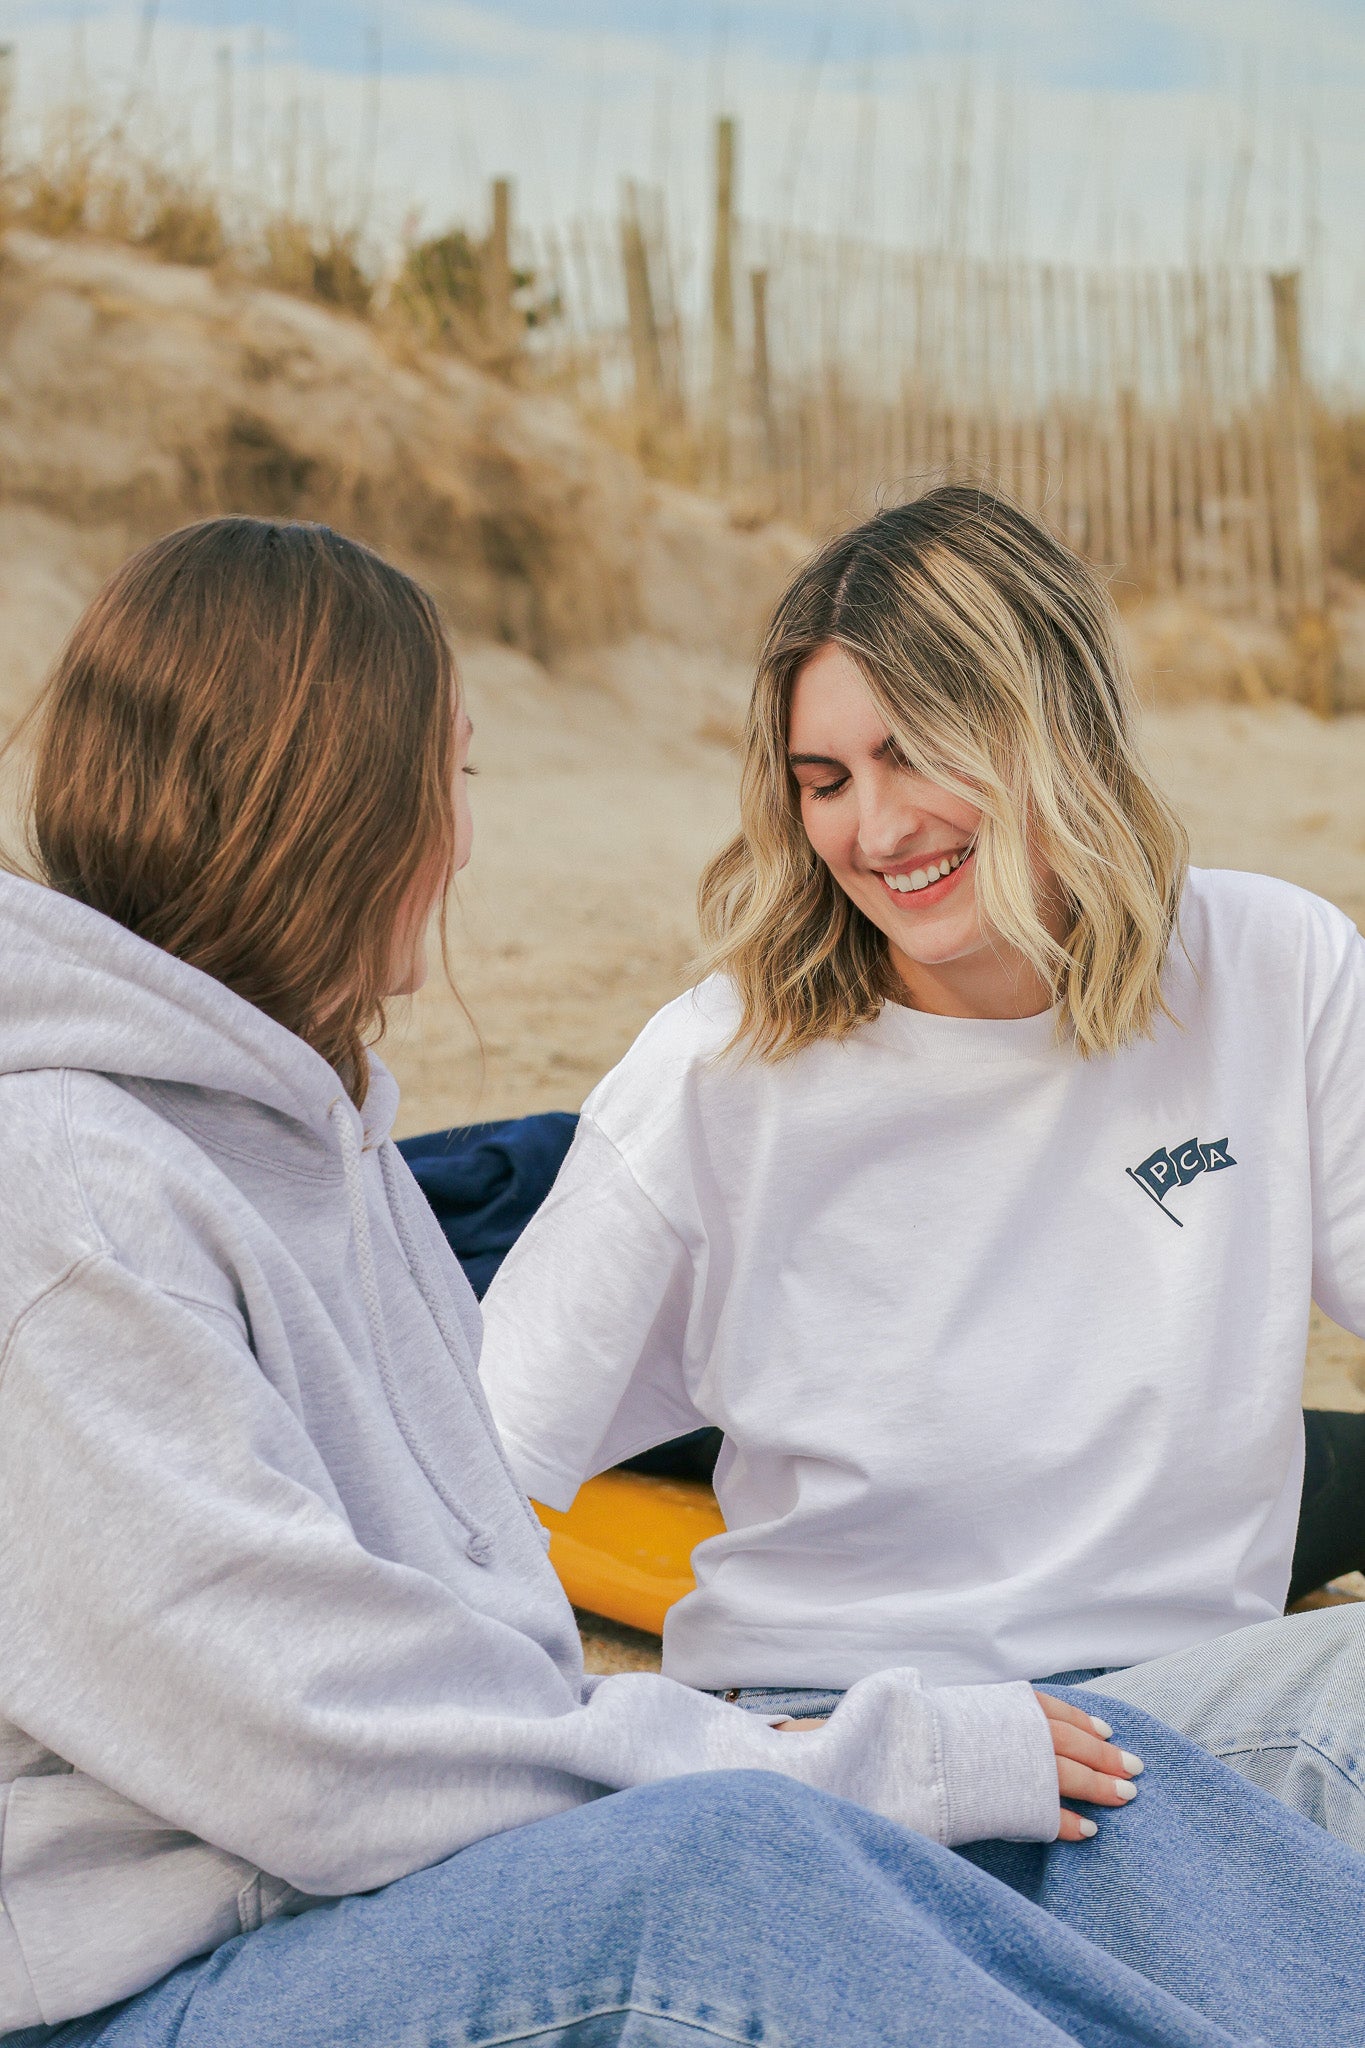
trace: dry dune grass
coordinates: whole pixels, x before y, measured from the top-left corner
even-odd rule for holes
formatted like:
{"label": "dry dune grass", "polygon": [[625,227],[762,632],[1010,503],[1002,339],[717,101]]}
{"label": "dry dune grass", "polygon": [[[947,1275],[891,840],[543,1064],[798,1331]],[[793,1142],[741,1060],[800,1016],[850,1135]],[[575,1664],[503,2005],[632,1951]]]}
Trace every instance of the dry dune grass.
{"label": "dry dune grass", "polygon": [[0,474],[6,504],[59,519],[74,530],[71,548],[56,548],[52,533],[15,531],[6,573],[42,583],[55,559],[74,574],[103,568],[138,539],[199,514],[229,509],[328,519],[388,550],[436,590],[457,630],[521,647],[543,660],[644,630],[708,646],[753,639],[769,592],[800,545],[789,535],[736,535],[717,508],[648,482],[627,458],[591,436],[559,400],[521,395],[449,356],[395,356],[377,331],[314,304],[198,268],[166,264],[124,247],[47,238],[16,228],[5,237],[0,272]]}

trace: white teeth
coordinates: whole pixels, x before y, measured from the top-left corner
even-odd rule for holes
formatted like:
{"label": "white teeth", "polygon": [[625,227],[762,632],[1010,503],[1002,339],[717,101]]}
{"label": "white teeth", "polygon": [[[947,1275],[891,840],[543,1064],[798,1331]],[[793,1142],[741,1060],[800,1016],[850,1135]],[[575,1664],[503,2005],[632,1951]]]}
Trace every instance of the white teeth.
{"label": "white teeth", "polygon": [[913,869],[909,874],[894,874],[883,872],[882,878],[886,886],[897,893],[919,892],[958,869],[972,849],[968,847],[959,852],[944,856],[940,860],[925,867]]}

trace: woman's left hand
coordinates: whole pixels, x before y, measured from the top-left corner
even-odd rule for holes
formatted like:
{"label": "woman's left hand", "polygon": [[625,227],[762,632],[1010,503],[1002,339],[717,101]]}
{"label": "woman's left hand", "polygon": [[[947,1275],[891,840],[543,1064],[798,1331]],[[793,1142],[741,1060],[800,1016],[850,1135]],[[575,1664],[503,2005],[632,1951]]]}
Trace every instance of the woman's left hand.
{"label": "woman's left hand", "polygon": [[[1128,1804],[1136,1794],[1137,1787],[1131,1782],[1143,1769],[1141,1759],[1112,1745],[1107,1738],[1113,1733],[1107,1723],[1049,1695],[1035,1691],[1035,1695],[1048,1721],[1056,1758],[1061,1797],[1114,1807]],[[1095,1824],[1063,1806],[1057,1840],[1072,1841],[1087,1839],[1095,1833]]]}
{"label": "woman's left hand", "polygon": [[[1049,1724],[1057,1766],[1059,1797],[1118,1808],[1132,1801],[1137,1789],[1132,1781],[1144,1769],[1141,1759],[1110,1744],[1110,1724],[1048,1694],[1034,1692]],[[1073,1843],[1091,1838],[1096,1832],[1096,1823],[1062,1805],[1057,1840]],[[777,1732],[809,1732],[825,1726],[825,1718],[787,1719],[773,1724]]]}

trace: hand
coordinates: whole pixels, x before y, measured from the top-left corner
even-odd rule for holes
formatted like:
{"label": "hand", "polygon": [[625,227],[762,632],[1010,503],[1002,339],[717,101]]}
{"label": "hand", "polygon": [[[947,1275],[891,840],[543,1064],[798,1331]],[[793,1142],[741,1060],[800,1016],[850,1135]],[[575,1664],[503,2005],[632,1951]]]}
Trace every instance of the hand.
{"label": "hand", "polygon": [[[1143,1771],[1141,1758],[1113,1746],[1107,1739],[1112,1732],[1107,1723],[1047,1694],[1034,1693],[1049,1723],[1057,1765],[1059,1796],[1114,1807],[1130,1804],[1138,1789],[1131,1781]],[[1062,1806],[1057,1840],[1075,1842],[1092,1838],[1097,1831],[1095,1822]],[[773,1724],[777,1732],[806,1732],[826,1726],[824,1717],[786,1720]]]}
{"label": "hand", "polygon": [[[1115,1807],[1130,1803],[1138,1789],[1131,1781],[1144,1769],[1141,1759],[1110,1744],[1107,1739],[1113,1733],[1108,1724],[1048,1695],[1034,1693],[1049,1723],[1057,1764],[1060,1797]],[[1058,1840],[1073,1842],[1091,1838],[1097,1832],[1095,1823],[1063,1806]]]}

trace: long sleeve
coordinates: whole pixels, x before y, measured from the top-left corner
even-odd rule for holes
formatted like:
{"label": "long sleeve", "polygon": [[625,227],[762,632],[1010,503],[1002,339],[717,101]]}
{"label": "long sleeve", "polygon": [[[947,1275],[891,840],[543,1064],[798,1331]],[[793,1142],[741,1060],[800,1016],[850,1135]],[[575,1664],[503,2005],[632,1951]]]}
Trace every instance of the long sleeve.
{"label": "long sleeve", "polygon": [[4,1356],[0,1401],[5,1483],[0,1488],[0,1708],[19,1727],[91,1778],[181,1828],[313,1894],[376,1887],[487,1834],[534,1820],[610,1789],[707,1768],[768,1767],[859,1800],[945,1842],[998,1833],[1044,1839],[1056,1832],[1056,1787],[1045,1723],[1026,1687],[930,1694],[906,1671],[861,1686],[823,1734],[787,1737],[716,1700],[650,1674],[608,1678],[578,1697],[542,1647],[427,1574],[366,1551],[332,1501],[313,1446],[226,1316],[153,1290],[106,1255],[84,1259],[22,1317]]}
{"label": "long sleeve", "polygon": [[1365,939],[1352,933],[1320,1011],[1312,1024],[1307,1049],[1307,1103],[1312,1181],[1314,1264],[1314,1297],[1329,1316],[1359,1336],[1365,1336]]}
{"label": "long sleeve", "polygon": [[508,1454],[527,1493],[551,1507],[566,1510],[583,1480],[651,1446],[703,1425],[685,1385],[684,1362],[694,1289],[693,1261],[683,1241],[641,1190],[610,1140],[586,1114],[554,1189],[507,1258],[485,1300],[480,1376]]}

